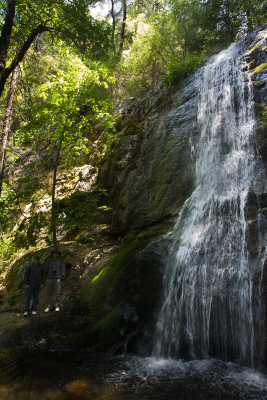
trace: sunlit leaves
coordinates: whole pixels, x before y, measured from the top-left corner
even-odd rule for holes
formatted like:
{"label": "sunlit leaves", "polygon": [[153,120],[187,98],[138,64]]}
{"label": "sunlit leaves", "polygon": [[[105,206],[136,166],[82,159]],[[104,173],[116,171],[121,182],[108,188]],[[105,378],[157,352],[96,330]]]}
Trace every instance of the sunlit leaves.
{"label": "sunlit leaves", "polygon": [[53,59],[52,65],[47,64],[45,76],[41,77],[39,83],[32,92],[29,100],[30,106],[28,110],[28,121],[23,123],[18,134],[23,139],[38,142],[38,149],[44,148],[48,155],[47,160],[48,164],[53,162],[53,156],[63,129],[65,130],[64,139],[62,146],[62,155],[67,165],[72,164],[79,154],[86,154],[90,146],[91,132],[94,125],[101,123],[104,129],[113,130],[114,123],[111,114],[112,105],[108,97],[108,86],[115,81],[108,69],[99,62],[89,60],[86,64],[66,46],[61,42],[56,45],[56,50],[53,46],[45,57],[43,61]]}
{"label": "sunlit leaves", "polygon": [[[103,49],[108,46],[109,36],[109,26],[105,22],[94,20],[91,16],[89,10],[89,5],[95,2],[91,0],[77,0],[73,1],[57,0],[16,0],[16,7],[15,22],[12,35],[11,50],[12,51],[22,44],[32,31],[39,25],[45,26],[54,38],[59,38],[65,41],[71,47],[88,56],[100,57],[105,55]],[[6,1],[1,0],[0,5],[1,12],[0,17],[0,29],[3,22],[4,14],[6,7]]]}

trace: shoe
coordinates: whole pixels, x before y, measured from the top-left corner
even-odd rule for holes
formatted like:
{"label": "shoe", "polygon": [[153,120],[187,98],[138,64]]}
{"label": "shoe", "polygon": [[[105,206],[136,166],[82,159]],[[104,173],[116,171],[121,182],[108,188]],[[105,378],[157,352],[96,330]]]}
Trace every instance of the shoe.
{"label": "shoe", "polygon": [[60,311],[60,308],[58,307],[56,307],[55,311],[58,312]]}
{"label": "shoe", "polygon": [[28,310],[27,312],[26,310],[23,315],[26,316],[30,315],[29,314]]}
{"label": "shoe", "polygon": [[44,311],[45,312],[49,312],[50,310],[48,306]]}
{"label": "shoe", "polygon": [[32,313],[34,315],[36,315],[37,314],[35,310],[33,310]]}

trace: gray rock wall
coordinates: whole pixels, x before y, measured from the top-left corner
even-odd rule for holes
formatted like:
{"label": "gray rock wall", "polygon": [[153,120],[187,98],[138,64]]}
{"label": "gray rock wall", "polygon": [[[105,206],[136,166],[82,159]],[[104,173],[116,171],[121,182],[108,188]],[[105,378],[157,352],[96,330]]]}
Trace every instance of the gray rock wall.
{"label": "gray rock wall", "polygon": [[161,83],[153,90],[149,91],[143,99],[131,99],[121,111],[121,119],[119,130],[123,133],[116,143],[112,153],[100,172],[100,181],[108,189],[112,210],[111,222],[113,232],[123,232],[133,228],[143,227],[177,213],[186,199],[191,193],[193,185],[193,142],[197,132],[196,120],[198,93],[198,73],[181,83],[182,87],[164,88]]}

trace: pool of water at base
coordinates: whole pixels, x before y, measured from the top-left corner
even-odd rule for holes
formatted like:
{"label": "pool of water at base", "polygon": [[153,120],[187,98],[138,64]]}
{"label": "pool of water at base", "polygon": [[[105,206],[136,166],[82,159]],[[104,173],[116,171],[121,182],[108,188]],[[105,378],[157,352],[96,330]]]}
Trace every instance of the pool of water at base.
{"label": "pool of water at base", "polygon": [[80,399],[109,400],[204,400],[258,400],[267,399],[267,376],[256,371],[230,363],[225,363],[217,359],[185,362],[169,359],[141,358],[134,356],[122,356],[110,357],[100,354],[76,353],[39,352],[8,354],[6,350],[0,354],[0,400],[76,400]]}

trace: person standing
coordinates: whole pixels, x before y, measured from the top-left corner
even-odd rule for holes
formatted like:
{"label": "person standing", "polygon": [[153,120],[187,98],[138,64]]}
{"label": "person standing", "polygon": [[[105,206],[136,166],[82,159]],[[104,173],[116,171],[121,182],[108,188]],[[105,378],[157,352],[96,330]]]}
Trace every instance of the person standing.
{"label": "person standing", "polygon": [[66,274],[66,269],[64,261],[61,258],[61,251],[52,251],[51,256],[52,254],[52,259],[48,261],[45,270],[46,282],[47,304],[47,308],[43,311],[48,312],[54,308],[58,313],[60,311],[61,303],[60,304],[61,292],[61,281],[65,278]]}
{"label": "person standing", "polygon": [[[45,278],[45,272],[43,267],[40,262],[40,255],[35,255],[33,259],[33,263],[27,266],[25,270],[24,277],[24,282],[26,290],[26,296],[24,316],[30,315],[28,313],[36,314],[36,307],[38,302],[40,291],[44,286]],[[32,304],[30,303],[32,299]]]}

